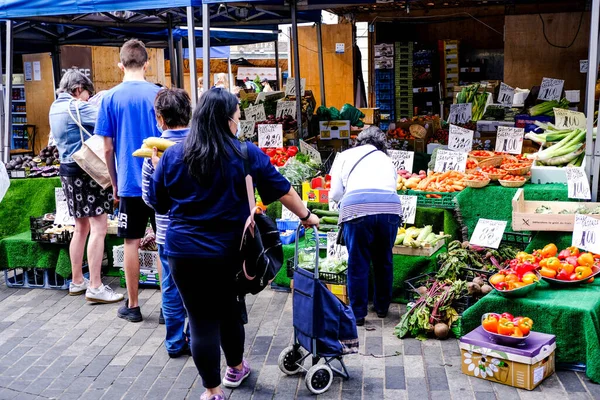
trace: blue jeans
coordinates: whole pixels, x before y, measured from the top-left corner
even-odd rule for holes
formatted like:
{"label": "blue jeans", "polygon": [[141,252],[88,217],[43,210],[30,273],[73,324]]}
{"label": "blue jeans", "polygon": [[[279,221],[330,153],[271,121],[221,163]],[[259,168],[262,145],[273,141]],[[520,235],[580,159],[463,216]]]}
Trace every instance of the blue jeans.
{"label": "blue jeans", "polygon": [[393,277],[393,258],[392,250],[400,221],[399,215],[378,214],[358,218],[344,223],[344,237],[348,251],[348,290],[351,306],[356,319],[362,319],[368,314],[369,274],[371,262],[373,266],[374,278],[374,294],[373,299],[375,311],[382,313],[387,312],[392,299]]}
{"label": "blue jeans", "polygon": [[165,345],[168,353],[176,353],[182,350],[186,344],[186,340],[189,339],[189,328],[185,332],[185,326],[186,312],[179,292],[173,278],[168,262],[168,258],[164,253],[164,245],[158,245],[158,251],[162,266],[162,278],[161,283],[162,305],[163,315],[165,320],[166,332]]}

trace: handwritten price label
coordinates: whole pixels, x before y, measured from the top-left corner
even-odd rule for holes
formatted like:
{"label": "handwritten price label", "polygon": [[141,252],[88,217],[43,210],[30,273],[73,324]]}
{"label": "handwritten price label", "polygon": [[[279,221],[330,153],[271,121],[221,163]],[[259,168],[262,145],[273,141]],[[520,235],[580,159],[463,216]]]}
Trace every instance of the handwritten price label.
{"label": "handwritten price label", "polygon": [[580,67],[580,73],[588,73],[589,67],[589,61],[587,60],[581,60],[579,61]]}
{"label": "handwritten price label", "polygon": [[282,214],[281,219],[287,221],[299,221],[299,217],[292,212],[284,206],[282,204]]}
{"label": "handwritten price label", "polygon": [[299,148],[300,152],[307,155],[316,162],[320,164],[321,164],[322,161],[321,156],[318,150],[313,147],[305,142],[301,140],[300,141],[299,145],[300,144]]}
{"label": "handwritten price label", "polygon": [[417,205],[417,196],[399,195],[401,203],[402,209],[402,222],[408,224],[414,224],[415,219],[416,215]]}
{"label": "handwritten price label", "polygon": [[577,214],[576,213],[572,239],[572,246],[594,253],[600,252],[600,220],[583,214]]}
{"label": "handwritten price label", "polygon": [[450,107],[450,111],[448,119],[448,122],[452,124],[465,124],[469,122],[472,118],[472,103],[464,103],[462,104],[452,104]]}
{"label": "handwritten price label", "polygon": [[258,121],[262,121],[266,120],[266,115],[263,103],[255,106],[250,106],[244,110],[246,120]]}
{"label": "handwritten price label", "polygon": [[393,164],[396,171],[403,170],[407,171],[412,172],[413,168],[414,160],[414,152],[409,151],[393,150],[388,151]]}
{"label": "handwritten price label", "polygon": [[456,126],[454,125],[450,125],[449,132],[449,136],[448,149],[456,151],[463,153],[469,153],[472,149],[474,131]]}
{"label": "handwritten price label", "polygon": [[[291,77],[289,77],[286,82],[286,88],[285,95],[288,96],[296,96],[297,91],[296,89],[295,78]],[[301,78],[301,96],[304,96],[305,92],[306,84],[306,80],[305,78]]]}
{"label": "handwritten price label", "polygon": [[479,246],[497,249],[499,246],[507,224],[507,222],[503,221],[484,219],[479,219],[469,243]]}
{"label": "handwritten price label", "polygon": [[66,196],[65,196],[63,188],[55,188],[55,197],[56,213],[54,223],[54,225],[75,225],[75,221],[73,217],[69,214]]}
{"label": "handwritten price label", "polygon": [[588,178],[583,167],[566,167],[565,170],[568,186],[568,198],[590,200],[591,198],[591,193]]}
{"label": "handwritten price label", "polygon": [[245,139],[250,139],[254,136],[255,130],[255,121],[241,120],[240,121],[240,133],[239,138],[240,140]]}
{"label": "handwritten price label", "polygon": [[277,103],[276,116],[277,118],[284,117],[288,115],[294,116],[296,113],[296,102],[294,101],[278,101]]}
{"label": "handwritten price label", "polygon": [[508,85],[502,82],[500,86],[497,102],[505,106],[512,106],[514,97],[515,89]]}
{"label": "handwritten price label", "polygon": [[464,172],[466,168],[466,165],[468,153],[461,153],[452,151],[444,150],[438,150],[435,164],[434,169],[435,172],[440,172],[455,171]]}
{"label": "handwritten price label", "polygon": [[502,126],[498,126],[497,134],[497,138],[495,150],[496,152],[500,152],[512,154],[521,154],[523,142],[524,132],[523,128],[508,127]]}
{"label": "handwritten price label", "polygon": [[281,124],[262,124],[258,126],[258,131],[259,147],[264,148],[276,148],[283,147],[283,130]]}
{"label": "handwritten price label", "polygon": [[586,117],[584,113],[564,109],[554,108],[555,120],[555,125],[557,129],[561,130],[586,129]]}
{"label": "handwritten price label", "polygon": [[327,259],[348,260],[348,254],[347,247],[336,244],[337,238],[337,232],[327,232]]}
{"label": "handwritten price label", "polygon": [[538,96],[539,100],[547,101],[554,100],[560,100],[562,93],[564,84],[564,80],[548,78],[544,77],[541,84],[540,89]]}

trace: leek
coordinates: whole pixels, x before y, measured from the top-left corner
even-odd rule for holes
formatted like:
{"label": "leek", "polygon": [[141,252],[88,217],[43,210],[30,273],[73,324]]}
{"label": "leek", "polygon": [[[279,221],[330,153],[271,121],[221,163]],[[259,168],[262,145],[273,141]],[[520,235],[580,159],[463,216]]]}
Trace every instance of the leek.
{"label": "leek", "polygon": [[582,150],[581,154],[574,159],[569,162],[568,165],[568,166],[577,167],[581,167],[585,156],[584,152]]}
{"label": "leek", "polygon": [[554,157],[557,157],[568,154],[577,150],[583,146],[583,142],[585,139],[585,131],[583,131],[576,129],[569,134],[559,142],[535,154],[528,156],[529,158],[544,161]]}
{"label": "leek", "polygon": [[564,155],[555,157],[545,160],[545,164],[551,166],[556,166],[560,165],[567,164],[577,159],[582,155],[584,156],[584,148],[582,147],[577,150]]}

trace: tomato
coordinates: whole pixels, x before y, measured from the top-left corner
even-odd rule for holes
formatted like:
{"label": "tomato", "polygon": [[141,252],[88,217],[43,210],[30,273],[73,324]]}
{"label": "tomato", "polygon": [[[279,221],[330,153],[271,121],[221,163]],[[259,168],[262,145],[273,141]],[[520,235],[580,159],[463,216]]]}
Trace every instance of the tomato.
{"label": "tomato", "polygon": [[497,319],[493,316],[488,315],[483,321],[482,324],[483,328],[487,331],[493,333],[498,333],[499,320]]}
{"label": "tomato", "polygon": [[547,245],[542,249],[542,255],[544,258],[555,257],[558,251],[557,247],[555,244],[551,243]]}

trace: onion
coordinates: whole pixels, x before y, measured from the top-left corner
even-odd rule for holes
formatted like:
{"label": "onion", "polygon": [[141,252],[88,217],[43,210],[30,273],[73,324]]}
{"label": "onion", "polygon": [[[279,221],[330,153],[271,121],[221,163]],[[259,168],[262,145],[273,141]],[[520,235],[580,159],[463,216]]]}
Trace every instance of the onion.
{"label": "onion", "polygon": [[445,339],[448,337],[450,329],[449,328],[447,324],[443,323],[437,323],[434,327],[434,332],[435,336],[439,339]]}

